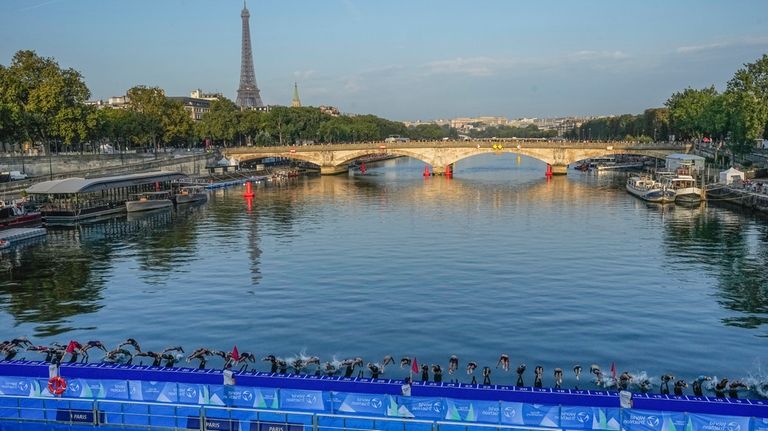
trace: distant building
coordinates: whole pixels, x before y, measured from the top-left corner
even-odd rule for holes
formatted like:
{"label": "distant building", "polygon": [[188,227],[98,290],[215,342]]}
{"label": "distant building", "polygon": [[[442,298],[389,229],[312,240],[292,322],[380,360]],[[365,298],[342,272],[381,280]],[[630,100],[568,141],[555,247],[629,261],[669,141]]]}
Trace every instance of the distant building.
{"label": "distant building", "polygon": [[295,81],[294,85],[293,96],[291,107],[297,108],[302,106],[301,103],[299,96],[297,83]]}
{"label": "distant building", "polygon": [[181,103],[186,111],[188,112],[192,120],[196,121],[200,121],[203,115],[209,111],[210,109],[211,100],[201,98],[172,96],[173,97],[167,97],[168,100],[177,101]]}
{"label": "distant building", "polygon": [[191,98],[208,100],[210,101],[223,99],[223,93],[204,93],[199,89],[191,91],[190,96]]}
{"label": "distant building", "polygon": [[322,113],[336,117],[341,115],[341,114],[338,108],[332,106],[322,105],[318,107],[320,108],[319,109]]}

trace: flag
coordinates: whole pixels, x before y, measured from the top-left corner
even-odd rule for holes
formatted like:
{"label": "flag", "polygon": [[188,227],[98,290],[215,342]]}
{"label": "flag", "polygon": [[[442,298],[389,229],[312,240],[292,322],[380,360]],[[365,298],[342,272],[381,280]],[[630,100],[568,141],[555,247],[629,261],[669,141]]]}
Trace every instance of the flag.
{"label": "flag", "polygon": [[70,354],[74,352],[76,348],[78,343],[75,341],[73,340],[68,343],[68,344],[65,351]]}
{"label": "flag", "polygon": [[419,371],[419,369],[416,357],[414,357],[412,362],[411,371],[414,373],[418,373]]}
{"label": "flag", "polygon": [[611,368],[611,375],[612,379],[616,380],[616,373],[617,375],[615,363],[613,362],[612,361]]}
{"label": "flag", "polygon": [[240,356],[237,348],[235,344],[231,353],[231,357],[234,362],[238,362],[240,358]]}

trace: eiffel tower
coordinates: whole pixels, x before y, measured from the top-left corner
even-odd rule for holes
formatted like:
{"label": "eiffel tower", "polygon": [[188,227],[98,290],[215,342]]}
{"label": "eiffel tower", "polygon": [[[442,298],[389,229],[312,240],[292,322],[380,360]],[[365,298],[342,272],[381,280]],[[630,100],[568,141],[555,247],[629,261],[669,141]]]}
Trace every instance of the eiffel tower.
{"label": "eiffel tower", "polygon": [[252,54],[249,24],[250,15],[244,0],[244,7],[241,13],[242,23],[242,38],[241,65],[240,84],[237,93],[236,105],[242,108],[263,107],[264,105],[261,99],[259,90],[256,83]]}

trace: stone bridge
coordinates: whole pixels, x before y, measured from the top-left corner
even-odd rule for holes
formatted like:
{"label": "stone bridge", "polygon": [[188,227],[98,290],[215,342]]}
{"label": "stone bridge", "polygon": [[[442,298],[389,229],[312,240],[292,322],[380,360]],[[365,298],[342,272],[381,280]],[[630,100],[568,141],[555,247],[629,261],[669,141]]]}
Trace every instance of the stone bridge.
{"label": "stone bridge", "polygon": [[532,157],[550,165],[554,174],[565,175],[569,164],[585,159],[618,154],[630,154],[664,158],[671,153],[688,153],[691,149],[691,144],[671,143],[658,143],[646,144],[626,142],[585,142],[530,140],[476,140],[474,141],[420,141],[398,142],[370,142],[366,143],[263,147],[235,147],[222,149],[222,153],[225,157],[241,162],[272,157],[289,158],[309,162],[319,166],[322,174],[335,174],[347,171],[349,163],[362,157],[379,154],[384,154],[411,157],[431,166],[434,175],[442,175],[448,167],[462,159],[482,154],[507,152]]}

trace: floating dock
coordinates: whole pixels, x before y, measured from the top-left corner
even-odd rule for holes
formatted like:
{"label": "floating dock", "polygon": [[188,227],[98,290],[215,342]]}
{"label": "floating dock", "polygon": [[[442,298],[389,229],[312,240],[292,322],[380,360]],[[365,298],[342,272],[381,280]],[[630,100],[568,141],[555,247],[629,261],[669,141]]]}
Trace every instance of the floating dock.
{"label": "floating dock", "polygon": [[554,430],[649,431],[768,431],[768,401],[652,394],[632,394],[631,398],[615,392],[451,383],[418,382],[408,385],[402,380],[332,377],[309,375],[284,375],[262,372],[234,372],[229,383],[225,371],[104,364],[62,364],[56,371],[66,382],[66,387],[58,397],[51,393],[48,382],[52,371],[48,363],[28,361],[0,361],[0,431],[18,431],[34,421],[37,429],[182,429],[248,431],[337,431],[356,430],[411,431]]}
{"label": "floating dock", "polygon": [[10,229],[0,231],[0,242],[6,242],[8,246],[12,246],[29,239],[38,238],[47,235],[46,229],[42,228],[12,228]]}

